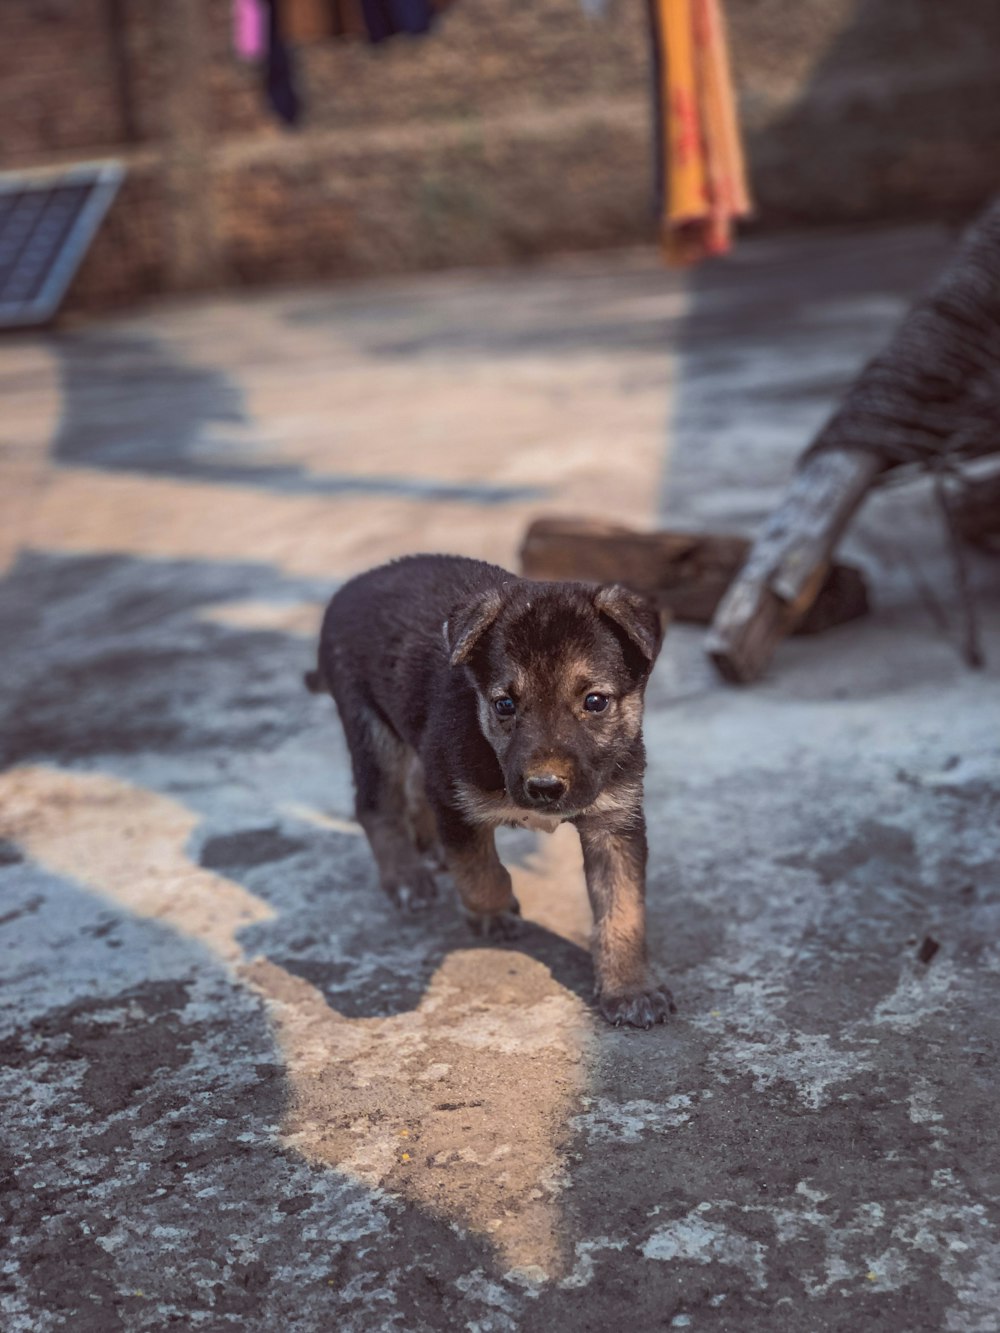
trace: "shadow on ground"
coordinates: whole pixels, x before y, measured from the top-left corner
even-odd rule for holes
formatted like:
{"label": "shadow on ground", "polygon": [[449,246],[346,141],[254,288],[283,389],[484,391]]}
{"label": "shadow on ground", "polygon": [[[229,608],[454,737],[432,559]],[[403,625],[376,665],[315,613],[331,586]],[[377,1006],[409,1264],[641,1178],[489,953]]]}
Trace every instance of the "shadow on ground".
{"label": "shadow on ground", "polygon": [[[681,1010],[673,1025],[647,1033],[612,1032],[588,1011],[587,913],[572,834],[505,843],[530,928],[521,948],[476,945],[446,904],[418,924],[404,926],[377,892],[366,849],[351,819],[347,759],[328,703],[301,690],[316,610],[333,584],[254,563],[25,552],[0,589],[5,641],[0,786],[0,1033],[5,1114],[0,1308],[11,1331],[189,1328],[535,1331],[629,1328],[784,1333],[845,1328],[985,1333],[1000,1301],[995,1133],[998,950],[996,679],[1000,636],[995,604],[982,608],[991,670],[968,676],[899,568],[883,575],[878,544],[863,534],[882,599],[877,617],[820,640],[787,644],[773,677],[752,693],[722,690],[707,673],[697,632],[673,629],[650,689],[651,953],[665,961]],[[907,236],[747,250],[729,275],[698,292],[680,362],[671,501],[699,522],[740,524],[765,507],[830,390],[887,327],[939,240]],[[169,381],[191,438],[242,408],[197,377]],[[427,311],[401,303],[378,363],[424,354]],[[141,467],[125,436],[103,460],[99,403],[73,461],[107,473]],[[473,281],[431,304],[444,332],[475,323],[482,302]],[[205,525],[226,523],[223,485],[190,492]],[[897,496],[893,537],[921,544],[918,510]],[[283,310],[324,309],[317,336],[338,325],[338,305],[274,298]],[[571,319],[573,280],[553,276],[560,318]],[[172,468],[186,427],[156,448]],[[507,350],[516,346],[517,310],[507,309]],[[891,277],[873,295],[868,278],[885,266]],[[753,317],[771,291],[778,315]],[[637,300],[632,269],[621,299]]]}

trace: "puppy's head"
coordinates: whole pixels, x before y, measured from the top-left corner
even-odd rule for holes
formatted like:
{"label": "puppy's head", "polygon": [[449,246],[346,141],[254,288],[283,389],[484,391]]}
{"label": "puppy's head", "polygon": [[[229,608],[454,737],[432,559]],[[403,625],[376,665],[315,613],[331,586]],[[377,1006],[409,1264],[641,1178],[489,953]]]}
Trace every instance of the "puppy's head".
{"label": "puppy's head", "polygon": [[476,689],[480,727],[496,753],[510,798],[522,808],[567,816],[591,805],[636,746],[641,728],[643,692],[662,640],[659,614],[654,604],[618,585],[595,588],[580,584],[514,582],[455,609],[444,628],[451,665],[467,672]]}

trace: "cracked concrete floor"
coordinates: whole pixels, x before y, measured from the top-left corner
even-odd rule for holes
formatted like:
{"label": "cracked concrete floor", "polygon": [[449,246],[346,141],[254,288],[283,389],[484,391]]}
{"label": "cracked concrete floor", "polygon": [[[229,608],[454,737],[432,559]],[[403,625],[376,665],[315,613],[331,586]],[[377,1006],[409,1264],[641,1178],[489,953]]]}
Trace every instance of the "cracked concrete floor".
{"label": "cracked concrete floor", "polygon": [[[530,928],[518,947],[475,944],[447,905],[419,924],[402,924],[381,899],[351,812],[344,748],[330,706],[299,687],[322,600],[351,572],[406,550],[449,549],[513,564],[524,524],[537,512],[576,512],[749,531],[771,505],[796,453],[947,251],[945,234],[908,230],[745,243],[730,262],[678,279],[644,254],[556,263],[525,272],[446,276],[191,304],[6,341],[0,350],[2,706],[0,793],[1,1325],[12,1333],[159,1329],[518,1330],[995,1330],[1000,1327],[1000,1155],[997,1132],[1000,569],[984,560],[975,570],[991,668],[966,673],[949,638],[950,585],[933,510],[919,488],[875,499],[850,539],[874,586],[875,615],[823,638],[787,644],[765,684],[744,693],[717,684],[702,661],[699,630],[673,628],[649,692],[650,940],[681,1005],[675,1022],[650,1034],[607,1030],[589,1012],[588,915],[573,832],[503,838]],[[926,934],[941,944],[929,964],[917,957]]]}

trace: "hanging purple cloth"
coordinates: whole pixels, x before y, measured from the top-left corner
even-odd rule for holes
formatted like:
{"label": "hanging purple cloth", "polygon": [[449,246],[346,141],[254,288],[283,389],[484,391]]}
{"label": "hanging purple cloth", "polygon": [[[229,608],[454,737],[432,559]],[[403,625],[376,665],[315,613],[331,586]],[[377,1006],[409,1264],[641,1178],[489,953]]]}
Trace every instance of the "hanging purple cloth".
{"label": "hanging purple cloth", "polygon": [[264,5],[262,0],[233,0],[232,11],[232,30],[234,50],[240,59],[249,62],[254,62],[264,59],[267,47],[267,25]]}
{"label": "hanging purple cloth", "polygon": [[429,0],[389,0],[389,5],[394,17],[397,32],[418,35],[428,32],[434,19],[434,10]]}
{"label": "hanging purple cloth", "polygon": [[[262,61],[267,100],[275,114],[288,125],[298,124],[302,109],[296,79],[294,53],[286,37],[288,14],[281,8],[285,0],[233,0],[233,38],[235,51],[242,59]],[[399,34],[418,36],[429,31],[438,12],[449,0],[354,0],[350,7],[351,22],[345,21],[339,0],[329,0],[329,37],[346,37],[360,34],[358,16],[371,43],[380,43]],[[322,21],[316,24],[316,11],[309,9],[307,26],[302,26],[303,15],[295,10],[290,31],[293,40],[316,40],[324,35]]]}
{"label": "hanging purple cloth", "polygon": [[301,105],[295,82],[295,71],[291,52],[282,36],[280,12],[280,0],[268,0],[268,47],[265,82],[268,99],[276,114],[289,126],[298,123]]}
{"label": "hanging purple cloth", "polygon": [[435,12],[430,0],[361,0],[361,7],[370,42],[378,43],[400,33],[415,35],[426,33],[431,27]]}

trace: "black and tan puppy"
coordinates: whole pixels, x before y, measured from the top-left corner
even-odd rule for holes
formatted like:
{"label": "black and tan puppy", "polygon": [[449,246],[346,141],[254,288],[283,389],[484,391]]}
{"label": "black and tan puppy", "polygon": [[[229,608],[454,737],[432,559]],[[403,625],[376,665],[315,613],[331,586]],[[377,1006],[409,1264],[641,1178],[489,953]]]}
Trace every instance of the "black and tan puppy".
{"label": "black and tan puppy", "polygon": [[323,623],[318,670],[305,677],[310,690],[329,690],[336,702],[351,754],[359,820],[369,839],[385,892],[404,910],[419,910],[435,898],[434,858],[450,870],[469,920],[484,934],[511,935],[520,923],[510,877],[494,849],[496,826],[517,823],[550,831],[566,820],[579,829],[595,926],[593,946],[598,1006],[610,1023],[648,1027],[673,1009],[669,992],[647,973],[644,896],[647,850],[642,795],[645,756],[641,733],[644,689],[662,639],[656,607],[623,588],[527,581],[489,564],[456,557],[416,555],[350,580],[332,599]]}

